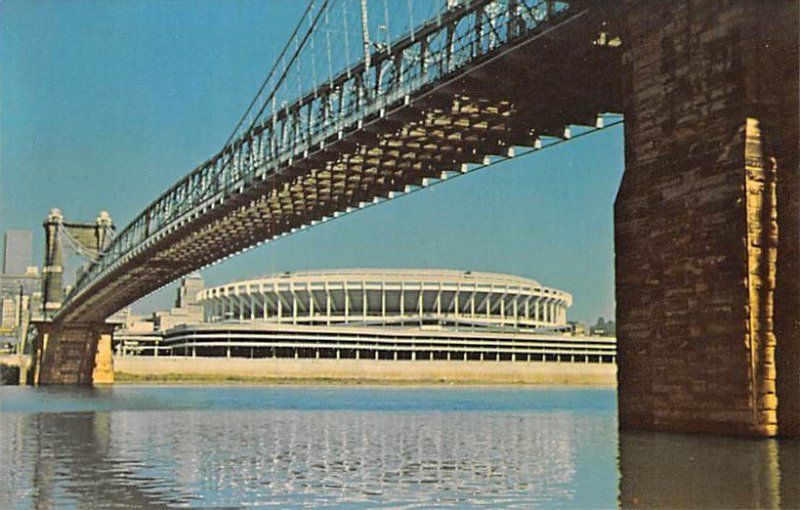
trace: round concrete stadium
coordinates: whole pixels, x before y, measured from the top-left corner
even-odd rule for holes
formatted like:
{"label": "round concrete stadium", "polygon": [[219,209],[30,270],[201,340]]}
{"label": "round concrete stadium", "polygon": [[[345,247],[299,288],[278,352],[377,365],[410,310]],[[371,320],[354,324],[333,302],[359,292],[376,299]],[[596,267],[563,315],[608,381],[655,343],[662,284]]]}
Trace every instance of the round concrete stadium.
{"label": "round concrete stadium", "polygon": [[282,273],[257,279],[235,282],[203,290],[198,296],[203,309],[204,323],[175,327],[165,332],[156,351],[171,356],[213,356],[259,358],[316,358],[398,360],[555,361],[609,363],[615,362],[615,340],[610,338],[576,337],[569,334],[566,311],[573,301],[568,292],[543,286],[535,280],[502,274],[439,270],[389,270],[357,269]]}
{"label": "round concrete stadium", "polygon": [[508,275],[446,270],[339,270],[335,271],[289,272],[254,280],[236,282],[204,290],[200,296],[206,322],[233,320],[261,321],[282,324],[331,325],[350,324],[393,326],[410,325],[505,329],[520,331],[546,331],[563,330],[566,326],[566,310],[572,303],[572,295],[561,290],[545,287],[535,280]]}

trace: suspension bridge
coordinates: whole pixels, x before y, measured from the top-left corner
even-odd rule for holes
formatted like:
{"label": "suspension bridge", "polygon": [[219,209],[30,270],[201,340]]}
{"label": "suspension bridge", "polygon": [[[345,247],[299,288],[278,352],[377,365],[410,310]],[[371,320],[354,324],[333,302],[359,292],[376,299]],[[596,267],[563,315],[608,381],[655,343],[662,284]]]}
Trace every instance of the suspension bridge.
{"label": "suspension bridge", "polygon": [[[597,125],[599,113],[621,111],[619,87],[620,44],[609,44],[603,17],[590,16],[587,4],[579,2],[439,2],[432,18],[403,27],[404,36],[381,43],[371,42],[367,2],[328,1],[312,2],[272,72],[222,150],[188,174],[143,211],[84,272],[55,315],[60,320],[102,320],[120,308],[179,277],[256,244],[424,184],[449,172],[464,172],[491,156],[511,156],[516,146],[536,147],[563,136],[569,124]],[[415,20],[413,4],[406,17],[375,1],[382,34],[391,19]],[[332,47],[343,47],[346,64],[338,73]],[[353,18],[358,13],[363,40],[351,41]],[[325,28],[338,14],[342,32]],[[569,66],[553,56],[571,55]]]}
{"label": "suspension bridge", "polygon": [[[767,435],[800,429],[800,382],[795,368],[800,361],[798,262],[790,255],[798,252],[797,117],[797,3],[654,2],[567,0],[312,0],[246,111],[220,150],[157,198],[116,235],[104,235],[70,292],[62,297],[59,243],[48,243],[44,299],[47,318],[38,325],[34,382],[41,384],[87,384],[98,381],[97,347],[111,338],[104,320],[116,311],[181,276],[265,242],[453,176],[620,122],[626,118],[626,171],[616,204],[617,298],[619,331],[620,417],[622,426]],[[46,224],[49,238],[58,239],[64,219],[52,214]]]}

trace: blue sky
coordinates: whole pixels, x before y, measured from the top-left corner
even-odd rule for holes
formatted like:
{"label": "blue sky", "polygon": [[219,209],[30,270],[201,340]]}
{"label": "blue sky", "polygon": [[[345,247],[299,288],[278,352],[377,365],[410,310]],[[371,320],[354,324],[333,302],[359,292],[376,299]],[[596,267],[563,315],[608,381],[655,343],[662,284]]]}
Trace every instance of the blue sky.
{"label": "blue sky", "polygon": [[[100,210],[108,210],[120,228],[175,181],[221,148],[282,48],[307,2],[297,0],[177,1],[136,0],[4,1],[0,5],[0,232],[10,227],[34,230],[34,262],[41,264],[43,237],[42,221],[52,207],[60,207],[68,221],[92,221]],[[529,156],[512,160],[281,239],[203,271],[209,285],[277,271],[345,267],[424,267],[505,272],[530,277],[573,293],[575,302],[568,316],[584,322],[613,317],[613,202],[623,170],[623,129],[619,126]],[[171,287],[135,306],[140,311],[167,306],[174,296]]]}

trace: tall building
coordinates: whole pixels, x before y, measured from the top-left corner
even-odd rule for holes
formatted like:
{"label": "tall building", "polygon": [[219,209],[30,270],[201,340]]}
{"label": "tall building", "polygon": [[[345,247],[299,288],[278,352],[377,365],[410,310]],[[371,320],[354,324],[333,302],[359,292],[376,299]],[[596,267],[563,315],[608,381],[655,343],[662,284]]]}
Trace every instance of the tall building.
{"label": "tall building", "polygon": [[0,300],[0,333],[7,334],[17,325],[17,307],[14,299],[5,297]]}
{"label": "tall building", "polygon": [[155,331],[164,331],[178,325],[187,324],[193,324],[201,322],[203,318],[203,308],[198,300],[198,294],[205,289],[204,281],[201,275],[196,272],[181,279],[176,298],[175,307],[167,311],[154,312],[153,317],[153,323]]}
{"label": "tall building", "polygon": [[21,230],[9,229],[5,232],[3,273],[13,275],[24,275],[32,265],[32,231],[28,230]]}
{"label": "tall building", "polygon": [[0,337],[3,342],[17,342],[27,329],[32,311],[38,310],[40,303],[41,278],[38,271],[38,267],[32,265],[32,232],[28,230],[19,230],[9,229],[4,234],[3,270],[0,274]]}
{"label": "tall building", "polygon": [[175,305],[178,308],[185,308],[200,307],[197,295],[205,289],[203,278],[199,273],[192,273],[182,279],[177,294]]}

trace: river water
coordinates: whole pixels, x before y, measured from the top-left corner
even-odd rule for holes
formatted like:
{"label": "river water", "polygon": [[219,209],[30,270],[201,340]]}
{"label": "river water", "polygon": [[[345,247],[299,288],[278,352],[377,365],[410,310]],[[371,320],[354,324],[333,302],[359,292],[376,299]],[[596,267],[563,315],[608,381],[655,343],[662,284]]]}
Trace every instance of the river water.
{"label": "river water", "polygon": [[617,432],[615,392],[610,389],[308,386],[118,386],[106,388],[54,388],[0,387],[0,508],[96,507],[101,508],[242,507],[309,508],[548,508],[659,507],[800,507],[800,442]]}

